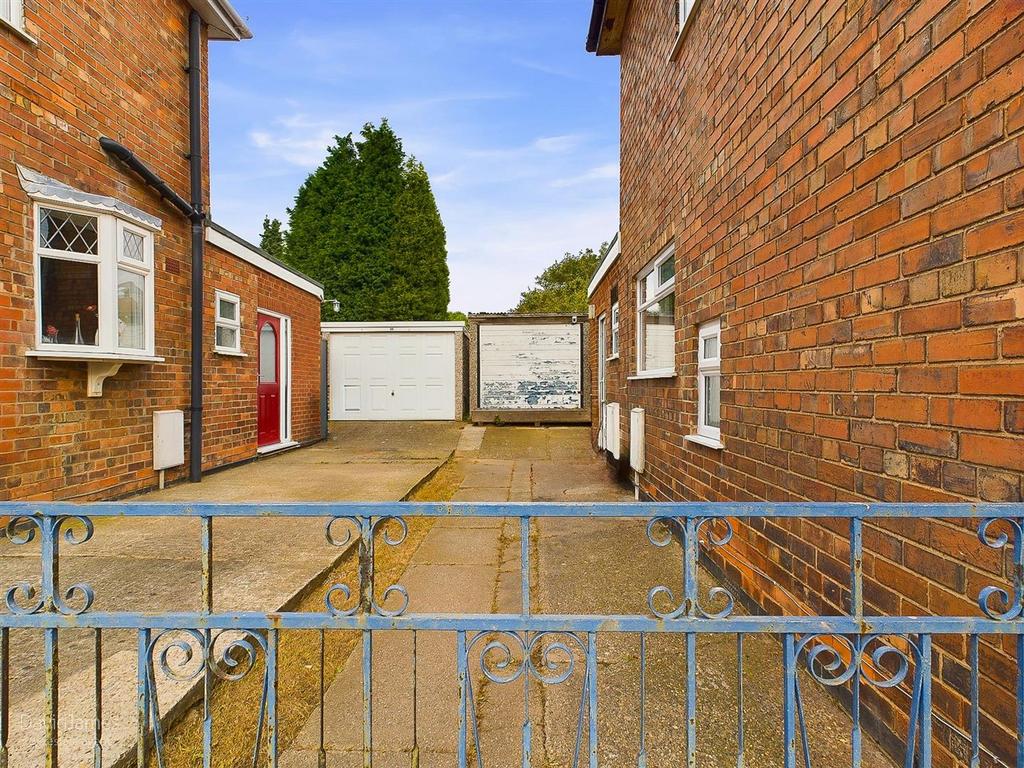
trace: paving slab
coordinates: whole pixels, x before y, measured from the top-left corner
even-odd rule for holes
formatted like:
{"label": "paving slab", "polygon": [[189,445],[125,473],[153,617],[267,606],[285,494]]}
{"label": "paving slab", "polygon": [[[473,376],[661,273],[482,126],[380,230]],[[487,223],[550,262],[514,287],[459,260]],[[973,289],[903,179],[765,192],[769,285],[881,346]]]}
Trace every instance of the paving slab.
{"label": "paving slab", "polygon": [[[275,502],[284,501],[399,501],[447,460],[459,443],[461,423],[332,424],[330,439],[309,448],[289,451],[207,476],[201,484],[182,484],[138,497],[142,501],[180,502],[199,501]],[[61,584],[88,583],[96,590],[93,609],[147,612],[193,611],[201,608],[200,526],[198,520],[163,518],[96,519],[93,538],[85,544],[61,548]],[[214,609],[277,611],[338,560],[342,551],[327,544],[321,519],[218,519],[214,524]],[[85,765],[81,757],[92,753],[94,634],[84,630],[61,633],[60,656],[61,767]],[[41,632],[13,630],[11,648],[12,727],[10,768],[35,768],[40,765],[43,746],[41,733],[43,669]],[[110,765],[134,743],[137,636],[133,632],[111,631],[103,635],[104,765]],[[38,541],[20,547],[0,538],[0,584],[4,587],[21,581],[38,582],[39,571]],[[161,709],[168,712],[189,688],[160,684]]]}
{"label": "paving slab", "polygon": [[[438,521],[417,549],[400,581],[410,594],[409,612],[463,613],[518,612],[521,602],[519,520],[452,518]],[[629,492],[616,485],[601,460],[588,450],[565,450],[572,461],[552,457],[551,432],[558,428],[480,427],[460,442],[452,466],[461,481],[452,499],[475,502],[537,499],[534,478],[539,462],[549,463],[562,488],[572,488],[579,477],[587,481],[581,494],[606,499],[629,499]],[[417,690],[417,741],[421,766],[453,766],[457,743],[459,697],[454,637],[449,633],[418,633],[415,675]],[[412,725],[412,682],[414,674],[411,633],[375,633],[373,651],[374,765],[408,767],[414,746]],[[358,648],[335,677],[325,698],[327,766],[362,766],[362,657]],[[478,661],[471,669],[471,678],[478,701],[481,748],[486,755],[511,755],[522,740],[520,720],[509,715],[525,693],[518,685],[498,686],[483,677]],[[317,766],[320,710],[316,711],[282,757],[282,768]],[[569,429],[559,439],[577,446],[590,440],[586,429]],[[543,712],[542,690],[531,685],[530,703],[537,713]],[[594,485],[598,476],[605,478],[600,490]],[[476,649],[478,654],[486,644],[485,638]]]}
{"label": "paving slab", "polygon": [[[648,590],[663,584],[680,594],[680,547],[655,548],[647,538],[646,524],[638,521],[553,519],[534,522],[531,537],[534,568],[533,611],[540,613],[646,614]],[[648,766],[684,764],[686,749],[686,646],[684,637],[653,635],[646,638],[644,653],[644,728],[641,740],[640,639],[636,634],[607,634],[598,639],[600,765],[637,765],[642,742]],[[409,766],[415,745],[421,766],[452,766],[455,760],[458,705],[454,637],[420,632],[414,670],[411,633],[382,633],[374,638],[374,765]],[[458,450],[453,465],[463,480],[454,497],[464,501],[631,500],[632,493],[614,482],[605,463],[590,451],[587,430],[487,427],[477,450]],[[475,646],[468,662],[478,729],[470,738],[470,764],[479,749],[484,766],[521,765],[524,705],[530,709],[533,766],[570,766],[577,744],[586,657],[570,636],[558,637],[572,650],[575,670],[562,684],[498,683],[483,677],[481,663],[498,670],[504,656],[500,646],[482,654],[488,642],[506,640],[512,652],[509,670],[522,663],[522,653],[509,638],[490,633]],[[455,518],[440,521],[421,543],[401,581],[411,592],[410,610],[518,612],[521,604],[519,520],[480,521]],[[729,635],[698,638],[698,765],[736,766],[739,701],[737,639]],[[782,692],[781,651],[775,639],[747,637],[743,646],[745,766],[781,765]],[[328,721],[327,766],[362,766],[361,656],[355,652],[332,682],[325,707]],[[849,718],[822,688],[805,675],[800,679],[815,765],[832,765],[849,747]],[[316,767],[318,714],[283,757],[283,768]],[[863,765],[872,768],[892,765],[876,746],[866,739]],[[704,601],[717,582],[704,572],[699,590]],[[569,658],[554,652],[551,667],[563,669]],[[413,678],[416,682],[416,739],[412,727]],[[507,478],[507,483],[475,486],[493,477]],[[581,745],[584,756],[588,749],[585,729]]]}

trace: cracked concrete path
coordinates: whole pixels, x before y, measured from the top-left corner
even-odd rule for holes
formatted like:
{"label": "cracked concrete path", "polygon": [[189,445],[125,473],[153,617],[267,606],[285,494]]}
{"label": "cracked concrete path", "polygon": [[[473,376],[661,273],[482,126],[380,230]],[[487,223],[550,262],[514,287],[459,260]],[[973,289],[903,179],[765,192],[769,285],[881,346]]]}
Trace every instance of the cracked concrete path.
{"label": "cracked concrete path", "polygon": [[[309,448],[294,450],[207,476],[201,484],[181,484],[136,498],[141,501],[179,502],[200,501],[272,502],[285,501],[400,501],[449,458],[459,441],[462,423],[333,423],[329,439]],[[92,610],[155,612],[200,610],[201,606],[200,523],[196,519],[134,518],[96,520],[93,539],[79,546],[61,546],[61,583],[65,586],[81,582],[92,585],[97,598]],[[340,551],[325,542],[322,519],[221,519],[214,523],[214,609],[273,611],[288,603],[338,559]],[[60,636],[60,766],[92,766],[94,635],[90,630],[69,630]],[[35,768],[42,763],[44,711],[42,637],[39,631],[11,631],[11,701],[10,768]],[[112,631],[103,632],[104,765],[112,764],[135,741],[136,632]],[[0,594],[16,582],[38,582],[39,555],[38,540],[20,547],[0,538]],[[189,686],[161,684],[160,697],[163,711],[181,699]]]}
{"label": "cracked concrete path", "polygon": [[[647,590],[661,583],[679,593],[679,548],[657,549],[648,542],[645,524],[632,520],[538,520],[530,534],[533,569],[532,609],[538,613],[647,613]],[[459,705],[454,634],[417,632],[415,668],[412,632],[382,632],[373,634],[373,765],[385,768],[410,766],[414,748],[423,768],[455,765]],[[629,501],[632,495],[613,481],[603,460],[593,455],[585,428],[466,427],[450,470],[459,478],[452,498],[461,501]],[[519,520],[442,519],[426,534],[401,580],[410,593],[409,611],[517,613],[521,607]],[[478,749],[485,767],[520,766],[526,706],[532,729],[530,741],[534,766],[571,766],[576,748],[585,663],[582,652],[574,653],[575,670],[562,685],[498,684],[484,677],[480,669],[481,650],[500,635],[487,635],[474,649],[469,661],[478,730],[469,747],[471,765]],[[634,634],[606,634],[598,638],[599,758],[601,766],[636,765],[640,748],[640,638]],[[646,651],[645,735],[648,766],[685,763],[685,638],[659,635],[648,637]],[[737,647],[734,635],[698,639],[698,759],[701,766],[736,766],[737,741]],[[781,653],[774,639],[747,637],[743,648],[746,766],[781,766],[782,692]],[[328,687],[325,699],[325,748],[328,768],[362,767],[362,656],[357,648]],[[837,704],[805,675],[802,686],[814,765],[842,765],[849,752],[849,719]],[[316,768],[320,714],[317,710],[281,759],[282,768]],[[867,738],[863,766],[892,765]],[[566,657],[553,651],[551,671],[565,671]],[[499,648],[488,657],[491,670],[503,659]],[[580,764],[586,764],[588,745],[584,729]],[[703,594],[715,583],[704,573]],[[510,669],[523,659],[521,649]]]}

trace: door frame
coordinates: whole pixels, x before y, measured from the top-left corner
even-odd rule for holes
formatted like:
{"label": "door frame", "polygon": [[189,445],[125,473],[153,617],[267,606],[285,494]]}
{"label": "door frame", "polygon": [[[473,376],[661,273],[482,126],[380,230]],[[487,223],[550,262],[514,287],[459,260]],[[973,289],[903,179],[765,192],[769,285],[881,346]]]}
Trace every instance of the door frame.
{"label": "door frame", "polygon": [[280,399],[281,404],[280,427],[280,441],[276,444],[258,447],[257,453],[266,453],[295,444],[292,438],[292,339],[291,318],[286,315],[273,311],[257,307],[257,328],[259,324],[258,319],[261,314],[273,317],[279,321],[281,330],[278,346],[279,359],[278,360],[280,384],[282,391]]}

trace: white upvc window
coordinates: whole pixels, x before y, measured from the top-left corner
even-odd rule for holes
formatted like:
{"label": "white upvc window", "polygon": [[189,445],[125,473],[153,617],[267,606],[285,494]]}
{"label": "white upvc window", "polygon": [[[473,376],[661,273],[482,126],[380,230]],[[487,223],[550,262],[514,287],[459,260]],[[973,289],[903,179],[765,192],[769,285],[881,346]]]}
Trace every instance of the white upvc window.
{"label": "white upvc window", "polygon": [[620,329],[619,314],[619,303],[615,302],[612,306],[610,314],[610,354],[609,359],[617,359],[619,356],[619,333]]}
{"label": "white upvc window", "polygon": [[669,59],[674,60],[679,54],[689,28],[689,24],[694,15],[694,11],[701,0],[669,0],[673,5],[673,14],[675,23],[674,27],[675,40],[670,53]]}
{"label": "white upvc window", "polygon": [[11,28],[22,37],[34,43],[34,40],[25,32],[24,17],[23,0],[0,0],[0,27],[5,25]]}
{"label": "white upvc window", "polygon": [[674,246],[668,246],[637,278],[637,376],[675,376],[675,269]]}
{"label": "white upvc window", "polygon": [[686,28],[686,23],[698,1],[699,0],[674,0],[675,4],[675,10],[677,26],[676,30],[677,34],[681,34]]}
{"label": "white upvc window", "polygon": [[721,441],[721,325],[720,318],[703,324],[698,328],[698,377],[697,384],[698,406],[697,435],[716,441]]}
{"label": "white upvc window", "polygon": [[102,357],[106,359],[152,357],[154,353],[153,233],[115,216],[48,203],[35,205],[35,302],[38,351],[72,360],[79,352],[83,359]]}
{"label": "white upvc window", "polygon": [[234,294],[218,290],[215,294],[215,352],[222,354],[228,354],[241,355],[241,302],[240,297]]}

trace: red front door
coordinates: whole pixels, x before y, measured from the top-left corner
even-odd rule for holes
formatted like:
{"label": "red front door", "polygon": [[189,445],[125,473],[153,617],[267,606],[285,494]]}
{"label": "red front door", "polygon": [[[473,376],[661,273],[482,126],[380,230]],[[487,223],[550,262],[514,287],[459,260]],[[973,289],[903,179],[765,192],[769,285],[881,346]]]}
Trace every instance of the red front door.
{"label": "red front door", "polygon": [[258,319],[259,358],[258,409],[258,445],[261,447],[281,443],[281,376],[280,355],[281,335],[280,320],[275,317],[259,314]]}

